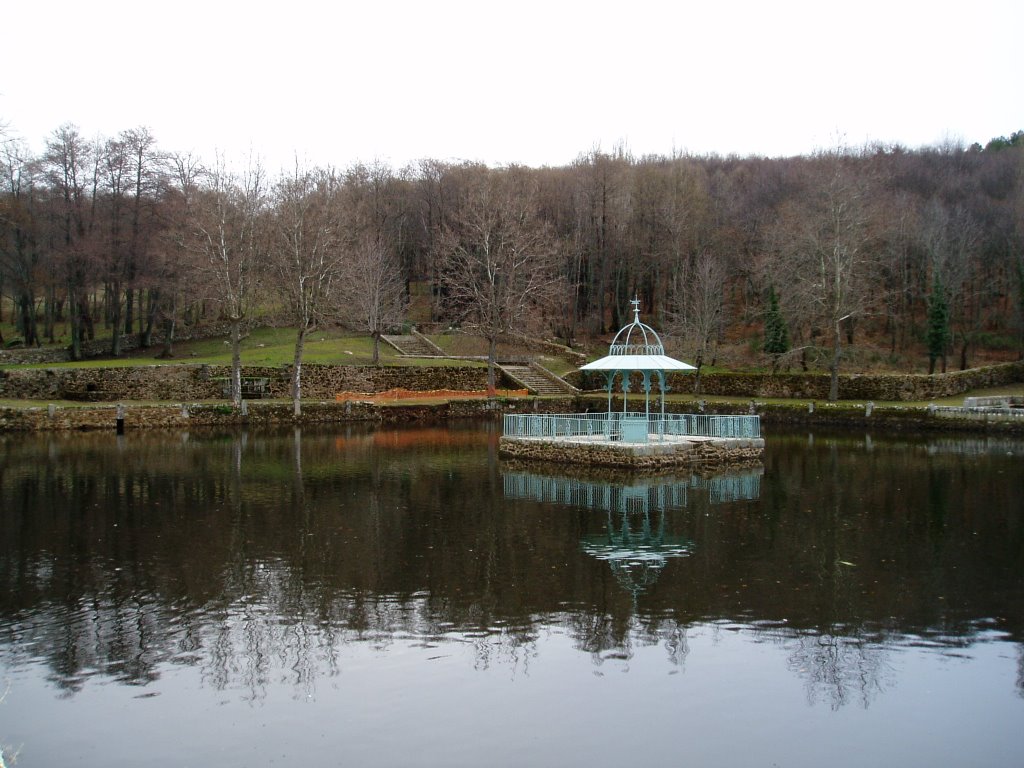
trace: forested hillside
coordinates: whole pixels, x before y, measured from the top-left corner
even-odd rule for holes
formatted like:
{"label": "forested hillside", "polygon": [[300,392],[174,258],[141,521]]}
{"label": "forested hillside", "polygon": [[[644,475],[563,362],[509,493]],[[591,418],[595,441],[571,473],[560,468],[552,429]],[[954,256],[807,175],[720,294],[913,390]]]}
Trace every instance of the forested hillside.
{"label": "forested hillside", "polygon": [[269,313],[305,329],[337,321],[374,336],[403,322],[461,324],[491,336],[523,330],[574,344],[615,330],[631,317],[629,300],[639,296],[644,319],[671,334],[680,352],[710,363],[724,349],[748,363],[834,367],[864,348],[892,367],[961,367],[983,359],[1013,358],[1024,348],[1024,133],[971,146],[841,148],[793,158],[693,156],[632,156],[625,149],[588,151],[566,168],[498,168],[428,158],[403,169],[375,163],[344,168],[294,168],[272,176],[256,162],[233,166],[224,158],[200,158],[163,149],[146,129],[132,129],[110,139],[89,141],[74,126],[63,126],[34,155],[8,130],[3,139],[0,257],[0,287],[5,315],[26,345],[58,341],[75,349],[102,324],[112,329],[111,354],[119,354],[122,333],[167,338],[179,324],[217,318],[235,325]]}

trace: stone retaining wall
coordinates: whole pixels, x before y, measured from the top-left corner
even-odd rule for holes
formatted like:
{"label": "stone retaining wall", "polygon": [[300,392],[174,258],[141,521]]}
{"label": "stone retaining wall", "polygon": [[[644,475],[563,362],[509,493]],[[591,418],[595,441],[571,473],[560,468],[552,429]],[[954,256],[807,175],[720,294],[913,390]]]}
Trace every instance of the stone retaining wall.
{"label": "stone retaining wall", "polygon": [[[39,400],[73,399],[100,402],[164,400],[189,401],[224,398],[223,391],[231,367],[181,364],[98,368],[0,369],[0,398]],[[304,365],[303,372],[303,396],[312,400],[328,400],[341,391],[374,393],[400,388],[421,391],[442,389],[461,390],[486,390],[486,368],[477,366],[429,367]],[[1024,361],[959,372],[934,375],[848,375],[840,377],[840,397],[845,400],[898,401],[926,401],[961,394],[972,389],[1002,386],[1024,382]],[[826,374],[776,374],[716,373],[703,376],[704,392],[710,396],[727,396],[827,400],[829,380]],[[269,379],[269,397],[289,398],[290,367],[243,367],[243,376]],[[691,392],[693,375],[673,374],[668,379],[673,392]],[[599,379],[576,372],[565,377],[573,383],[599,389]],[[511,381],[499,381],[499,386],[515,386]]]}
{"label": "stone retaining wall", "polygon": [[[32,400],[82,400],[98,402],[167,400],[184,402],[224,398],[223,390],[230,375],[230,366],[186,365],[152,365],[103,368],[0,369],[0,398]],[[332,400],[338,391],[375,393],[397,388],[421,391],[441,389],[486,390],[486,367],[421,367],[304,365],[303,370],[303,399]],[[290,368],[249,366],[242,369],[242,376],[269,379],[269,397],[286,398],[290,396]]]}
{"label": "stone retaining wall", "polygon": [[[131,402],[124,407],[126,429],[275,424],[342,423],[357,421],[375,421],[385,423],[437,423],[456,418],[493,418],[504,413],[573,413],[603,411],[605,404],[600,398],[561,398],[494,400],[459,400],[425,404],[374,404],[363,400],[345,403],[304,401],[300,418],[295,420],[290,402],[245,401],[246,414],[225,403],[144,405]],[[999,414],[969,412],[962,409],[935,409],[917,406],[881,406],[870,409],[846,403],[819,403],[811,410],[806,406],[752,402],[747,408],[739,408],[733,403],[707,403],[703,412],[713,414],[757,413],[769,433],[773,424],[817,426],[847,426],[884,431],[967,431],[1024,435],[1024,418],[1009,419]],[[116,426],[116,407],[111,403],[84,406],[0,407],[0,432],[105,429],[114,430]],[[666,410],[673,413],[694,412],[693,403],[668,403]]]}
{"label": "stone retaining wall", "polygon": [[[122,408],[125,432],[141,429],[250,426],[296,423],[291,404],[277,403],[245,404],[244,410],[217,404],[149,405],[132,404]],[[380,406],[369,403],[349,402],[344,404],[330,403],[304,403],[298,423],[307,424],[364,422],[369,421],[391,424],[406,423],[438,423],[459,418],[477,418],[497,414],[495,405],[484,402],[442,403],[413,406]],[[0,432],[116,430],[118,409],[116,405],[92,405],[79,407],[64,407],[54,406],[23,408],[0,407]]]}
{"label": "stone retaining wall", "polygon": [[[1024,382],[1024,361],[1003,364],[943,374],[848,374],[839,376],[839,397],[843,400],[903,401],[925,401],[958,395],[973,389],[995,387]],[[746,373],[721,372],[701,374],[702,393],[711,396],[727,396],[827,400],[830,384],[830,375],[805,373],[790,374]],[[604,376],[585,375],[577,371],[568,375],[566,379],[582,389],[597,390],[604,387]],[[668,375],[669,386],[674,393],[692,393],[694,383],[694,374],[677,374]],[[634,374],[633,392],[639,392],[640,374]]]}

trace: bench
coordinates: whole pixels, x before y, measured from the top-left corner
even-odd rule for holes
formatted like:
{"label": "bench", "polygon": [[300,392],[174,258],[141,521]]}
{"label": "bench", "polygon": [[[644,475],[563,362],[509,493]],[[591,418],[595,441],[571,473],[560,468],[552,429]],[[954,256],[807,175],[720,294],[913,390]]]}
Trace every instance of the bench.
{"label": "bench", "polygon": [[[262,399],[270,394],[270,379],[263,377],[241,377],[241,395],[243,399]],[[232,396],[230,379],[223,379],[222,393],[224,398],[228,399]]]}

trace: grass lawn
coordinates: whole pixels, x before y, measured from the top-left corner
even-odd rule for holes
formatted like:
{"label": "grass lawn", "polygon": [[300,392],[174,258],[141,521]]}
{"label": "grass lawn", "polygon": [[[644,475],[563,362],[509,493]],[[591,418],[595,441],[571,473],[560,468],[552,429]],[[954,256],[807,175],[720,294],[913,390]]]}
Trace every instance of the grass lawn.
{"label": "grass lawn", "polygon": [[[484,338],[459,332],[429,335],[428,338],[447,354],[468,357],[486,357],[488,353],[488,344]],[[578,369],[578,365],[566,359],[545,352],[527,351],[509,344],[499,344],[497,350],[498,358],[530,356],[540,364],[557,375],[563,376]]]}
{"label": "grass lawn", "polygon": [[[202,364],[231,365],[231,352],[229,340],[221,338],[180,342],[174,345],[174,358],[161,360],[162,345],[145,350],[137,350],[121,358],[107,358],[59,364],[31,364],[19,366],[29,368],[72,367],[118,367],[144,365]],[[305,364],[372,365],[373,342],[369,336],[352,335],[337,329],[322,329],[307,336],[303,360]],[[263,366],[276,367],[293,362],[296,331],[290,328],[261,328],[253,330],[241,343],[242,366]],[[400,358],[393,348],[382,342],[379,349],[380,364],[403,366],[460,366],[477,364],[465,361]]]}

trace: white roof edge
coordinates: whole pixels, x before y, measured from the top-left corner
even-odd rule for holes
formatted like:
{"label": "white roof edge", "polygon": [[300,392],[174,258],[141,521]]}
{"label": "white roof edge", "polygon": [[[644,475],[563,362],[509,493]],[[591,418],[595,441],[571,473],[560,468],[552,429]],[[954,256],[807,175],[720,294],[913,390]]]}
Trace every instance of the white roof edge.
{"label": "white roof edge", "polygon": [[689,370],[696,370],[696,367],[665,355],[610,355],[580,367],[580,370],[588,371],[659,370],[674,370],[678,371]]}

